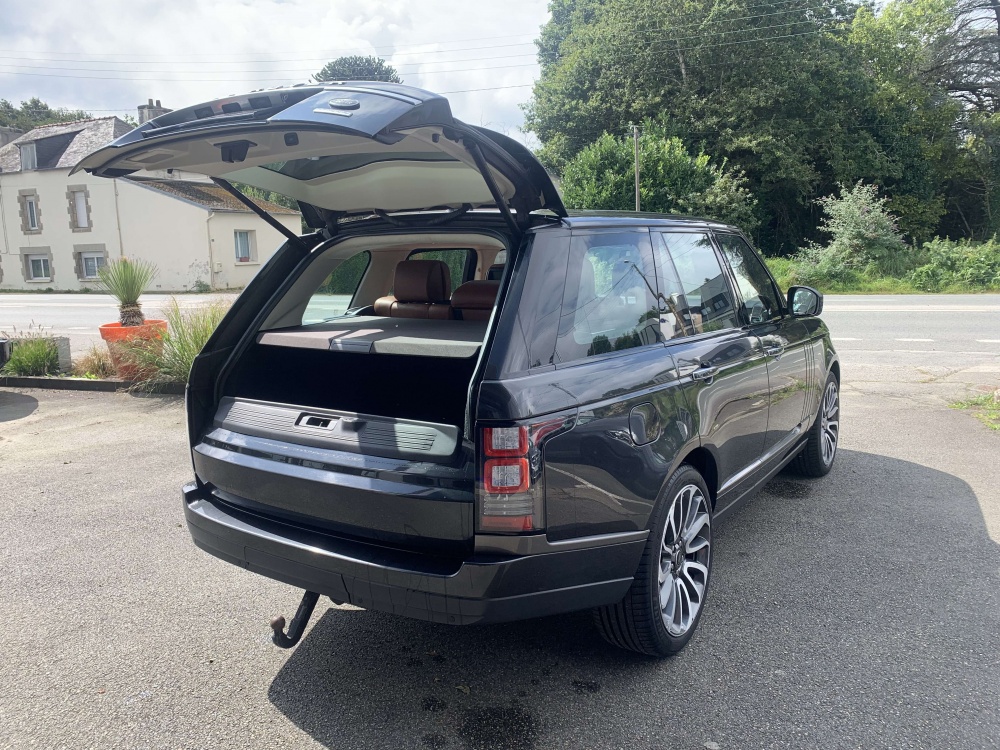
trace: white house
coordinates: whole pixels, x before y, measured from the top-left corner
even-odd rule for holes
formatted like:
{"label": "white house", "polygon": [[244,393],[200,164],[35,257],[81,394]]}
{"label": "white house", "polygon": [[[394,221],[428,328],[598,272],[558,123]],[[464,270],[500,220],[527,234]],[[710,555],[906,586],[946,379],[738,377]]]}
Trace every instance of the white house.
{"label": "white house", "polygon": [[[85,155],[132,129],[116,116],[38,127],[0,146],[0,289],[34,289],[77,290],[95,286],[100,265],[122,256],[152,260],[160,270],[150,291],[242,288],[285,240],[280,233],[217,185],[202,176],[174,172],[139,178],[106,179],[82,173],[69,177],[69,171]],[[296,234],[301,234],[300,213],[269,202],[255,201]]]}

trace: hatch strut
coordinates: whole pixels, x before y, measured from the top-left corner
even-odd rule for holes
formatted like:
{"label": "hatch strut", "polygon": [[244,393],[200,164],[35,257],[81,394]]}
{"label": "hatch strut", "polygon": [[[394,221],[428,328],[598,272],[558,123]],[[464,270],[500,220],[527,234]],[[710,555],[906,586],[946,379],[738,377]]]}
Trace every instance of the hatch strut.
{"label": "hatch strut", "polygon": [[476,141],[467,138],[462,140],[466,148],[472,156],[477,168],[481,173],[499,210],[518,241],[519,241],[523,233],[521,228],[513,216],[497,185],[479,145]]}
{"label": "hatch strut", "polygon": [[285,237],[297,243],[301,242],[298,235],[282,224],[267,212],[257,205],[248,197],[241,192],[227,180],[215,177],[211,177],[212,181],[232,195]]}

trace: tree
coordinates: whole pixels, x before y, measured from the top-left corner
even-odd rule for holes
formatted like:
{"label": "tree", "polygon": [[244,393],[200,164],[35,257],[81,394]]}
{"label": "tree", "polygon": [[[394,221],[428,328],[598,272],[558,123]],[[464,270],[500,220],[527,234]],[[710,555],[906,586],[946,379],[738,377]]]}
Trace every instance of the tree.
{"label": "tree", "polygon": [[79,120],[91,117],[89,113],[82,110],[70,110],[62,108],[53,109],[46,103],[35,97],[27,101],[22,101],[19,108],[6,99],[0,99],[0,127],[9,127],[19,130],[28,131],[41,125]]}
{"label": "tree", "polygon": [[[735,224],[749,231],[756,227],[755,201],[746,186],[746,178],[739,171],[726,170],[725,163],[714,165],[707,154],[690,155],[680,139],[669,136],[664,125],[648,120],[643,123],[639,143],[641,208],[648,211],[702,216]],[[616,137],[605,133],[571,160],[565,167],[562,183],[563,196],[568,207],[584,209],[629,210],[634,209],[634,155],[632,137]]]}
{"label": "tree", "polygon": [[315,76],[316,81],[362,80],[367,81],[380,81],[394,83],[403,83],[395,68],[380,57],[355,55],[340,57],[326,64]]}

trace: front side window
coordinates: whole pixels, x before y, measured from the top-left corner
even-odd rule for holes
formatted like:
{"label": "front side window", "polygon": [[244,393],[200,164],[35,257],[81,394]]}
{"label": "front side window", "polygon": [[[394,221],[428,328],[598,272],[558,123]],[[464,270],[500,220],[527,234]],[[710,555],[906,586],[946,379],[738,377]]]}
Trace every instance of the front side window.
{"label": "front side window", "polygon": [[239,230],[234,232],[235,244],[235,254],[237,262],[254,262],[256,259],[256,245],[253,231]]}
{"label": "front side window", "polygon": [[556,349],[556,362],[567,362],[660,342],[654,268],[648,232],[621,232],[614,233],[576,234],[572,239]]}
{"label": "front side window", "polygon": [[410,253],[407,260],[439,260],[445,262],[449,268],[452,292],[465,281],[471,280],[471,273],[474,272],[476,255],[472,249],[448,249],[446,250],[418,250]]}
{"label": "front side window", "polygon": [[38,212],[37,197],[29,196],[24,199],[25,214],[25,218],[27,229],[36,232],[39,228]]}
{"label": "front side window", "polygon": [[83,278],[88,279],[97,279],[99,276],[99,271],[106,263],[104,255],[100,253],[84,253],[82,256]]}
{"label": "front side window", "polygon": [[30,255],[28,258],[30,276],[31,280],[42,281],[48,281],[51,279],[50,272],[50,264],[47,256],[39,255]]}
{"label": "front side window", "polygon": [[739,326],[729,285],[708,234],[704,232],[662,232],[657,234],[657,262],[665,312],[661,317],[664,338],[695,335]]}
{"label": "front side window", "polygon": [[363,251],[341,262],[325,279],[310,299],[304,312],[302,321],[304,325],[319,323],[341,316],[352,306],[353,299],[368,267],[371,257],[369,251]]}
{"label": "front side window", "polygon": [[768,321],[781,317],[782,313],[779,293],[761,261],[747,242],[737,235],[725,234],[716,234],[717,240],[733,272],[736,283],[742,298],[747,320],[752,324]]}

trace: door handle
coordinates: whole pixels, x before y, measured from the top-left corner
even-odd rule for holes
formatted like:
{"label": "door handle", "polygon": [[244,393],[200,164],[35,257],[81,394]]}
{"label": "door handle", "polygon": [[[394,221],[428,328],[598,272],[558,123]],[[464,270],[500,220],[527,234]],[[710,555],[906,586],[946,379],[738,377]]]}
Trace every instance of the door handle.
{"label": "door handle", "polygon": [[703,366],[693,371],[691,374],[692,379],[702,381],[711,382],[720,369],[715,366]]}
{"label": "door handle", "polygon": [[780,358],[784,351],[784,346],[778,345],[776,346],[770,346],[765,348],[766,355],[774,357],[776,359]]}

